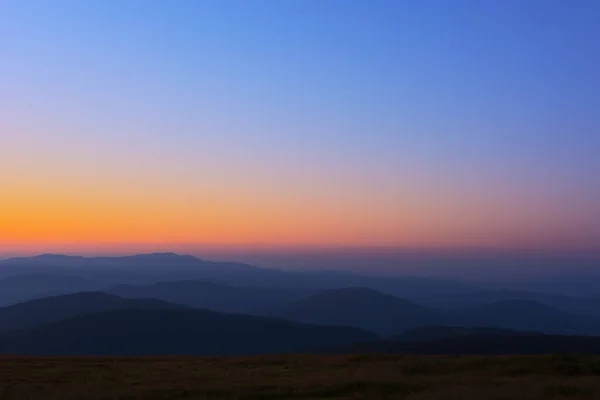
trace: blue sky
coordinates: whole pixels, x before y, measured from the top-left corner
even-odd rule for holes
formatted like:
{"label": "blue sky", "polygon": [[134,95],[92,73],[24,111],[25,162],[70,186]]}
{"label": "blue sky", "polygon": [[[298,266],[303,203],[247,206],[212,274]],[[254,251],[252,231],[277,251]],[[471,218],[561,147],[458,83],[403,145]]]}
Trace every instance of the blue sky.
{"label": "blue sky", "polygon": [[[504,230],[502,242],[507,242],[513,229],[517,243],[526,227],[534,236],[546,231],[549,244],[572,229],[588,247],[600,233],[600,118],[600,3],[593,1],[399,1],[278,0],[226,1],[9,1],[0,4],[0,74],[1,160],[18,182],[53,181],[68,194],[85,181],[108,192],[122,189],[110,182],[131,179],[159,182],[156,191],[170,190],[174,197],[192,196],[201,203],[204,190],[241,198],[256,198],[239,213],[261,213],[282,201],[280,193],[291,193],[281,214],[293,213],[295,200],[309,214],[325,215],[338,204],[347,203],[339,230],[370,231],[374,242],[403,245],[405,230],[393,215],[413,215],[405,225],[419,232],[418,215],[428,215],[419,243],[428,244],[427,235],[437,222],[431,215],[439,213],[440,230],[449,236],[474,209],[480,210],[474,219],[487,218],[491,209],[500,212],[463,233],[467,245],[470,237]],[[368,212],[367,207],[385,210],[366,221],[350,216]],[[272,237],[277,233],[257,230],[247,236]],[[508,217],[512,225],[497,225]],[[355,242],[372,240],[359,235]]]}

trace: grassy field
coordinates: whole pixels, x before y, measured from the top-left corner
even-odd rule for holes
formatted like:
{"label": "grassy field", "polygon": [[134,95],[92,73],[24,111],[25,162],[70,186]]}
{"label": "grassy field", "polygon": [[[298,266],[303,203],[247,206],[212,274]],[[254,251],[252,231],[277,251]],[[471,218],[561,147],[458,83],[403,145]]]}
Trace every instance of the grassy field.
{"label": "grassy field", "polygon": [[592,356],[537,356],[527,357],[505,356],[482,357],[478,356],[399,356],[371,355],[353,356],[293,356],[234,357],[122,358],[30,358],[8,357],[0,358],[0,399],[56,400],[83,399],[95,400],[106,399],[245,399],[408,399],[421,400],[444,399],[466,400],[535,399],[600,399],[600,358]]}

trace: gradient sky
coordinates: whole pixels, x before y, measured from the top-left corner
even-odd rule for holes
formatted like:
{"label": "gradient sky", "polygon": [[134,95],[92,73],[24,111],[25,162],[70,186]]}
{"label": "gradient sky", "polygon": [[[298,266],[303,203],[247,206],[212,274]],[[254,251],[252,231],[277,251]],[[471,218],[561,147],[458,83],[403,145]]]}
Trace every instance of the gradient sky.
{"label": "gradient sky", "polygon": [[106,246],[199,244],[265,246],[394,246],[410,248],[474,248],[600,251],[600,2],[589,0],[392,0],[244,0],[155,1],[151,0],[5,0],[0,3],[0,251],[47,248],[58,251],[102,249]]}

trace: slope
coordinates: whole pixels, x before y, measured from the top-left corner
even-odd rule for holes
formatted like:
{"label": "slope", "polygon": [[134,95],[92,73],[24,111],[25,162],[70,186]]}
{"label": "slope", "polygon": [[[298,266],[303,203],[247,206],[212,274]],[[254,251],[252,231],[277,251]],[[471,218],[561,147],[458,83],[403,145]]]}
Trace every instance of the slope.
{"label": "slope", "polygon": [[179,309],[185,307],[158,300],[150,299],[124,299],[120,297],[100,292],[84,292],[72,294],[47,297],[16,304],[11,306],[0,308],[0,331],[18,330],[82,315],[117,309]]}
{"label": "slope", "polygon": [[0,353],[11,354],[63,355],[173,355],[177,354],[220,355],[279,353],[299,352],[315,348],[323,348],[377,339],[375,334],[354,328],[307,325],[274,318],[222,313],[207,310],[183,309],[179,310],[119,310],[87,315],[37,327],[27,331],[0,335]]}
{"label": "slope", "polygon": [[281,310],[279,315],[292,320],[309,323],[352,326],[373,331],[382,335],[390,335],[408,329],[439,322],[443,320],[442,315],[431,309],[418,305],[407,300],[384,294],[372,289],[364,288],[346,288],[322,292],[303,299]]}

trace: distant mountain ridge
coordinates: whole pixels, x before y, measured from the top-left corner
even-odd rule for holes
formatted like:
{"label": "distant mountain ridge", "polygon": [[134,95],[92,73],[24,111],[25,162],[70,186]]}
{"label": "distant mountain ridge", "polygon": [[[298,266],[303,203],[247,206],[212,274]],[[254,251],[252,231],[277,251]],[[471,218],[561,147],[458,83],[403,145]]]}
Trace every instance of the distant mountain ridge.
{"label": "distant mountain ridge", "polygon": [[222,269],[229,273],[246,271],[259,268],[241,263],[235,263],[206,261],[190,255],[181,255],[174,253],[152,253],[127,256],[111,257],[106,256],[100,257],[93,257],[71,256],[56,254],[43,254],[38,256],[10,258],[0,261],[0,275],[15,274],[21,274],[25,271],[41,272],[48,270],[56,272],[89,274],[94,272],[98,276],[99,271],[115,272],[115,268],[123,272],[154,273],[162,271],[169,271],[175,273],[179,271],[189,273],[191,269],[217,270]]}
{"label": "distant mountain ridge", "polygon": [[41,263],[52,265],[70,263],[74,263],[82,261],[90,263],[116,263],[127,262],[127,260],[154,261],[174,260],[175,259],[179,260],[198,261],[202,262],[202,260],[196,257],[187,255],[180,255],[169,251],[164,253],[154,253],[140,254],[125,256],[117,256],[113,257],[107,256],[88,257],[59,254],[52,254],[50,253],[27,257],[13,257],[2,260],[0,262],[5,262],[9,264],[22,263],[20,264]]}
{"label": "distant mountain ridge", "polygon": [[[341,271],[286,271],[261,268],[241,263],[213,262],[191,256],[172,253],[153,253],[121,257],[90,257],[44,254],[39,256],[14,258],[0,261],[0,306],[47,296],[79,292],[99,291],[127,298],[155,298],[171,303],[226,312],[276,316],[300,322],[315,324],[352,326],[388,336],[410,329],[431,325],[451,325],[469,328],[480,326],[558,334],[600,335],[600,314],[593,313],[597,299],[505,291],[483,291],[479,288],[438,279],[407,277],[385,277],[367,276]],[[458,307],[436,308],[415,299],[457,299]],[[515,299],[508,297],[513,293],[522,297]],[[550,305],[537,298],[547,299]],[[580,316],[578,310],[584,311]]]}
{"label": "distant mountain ridge", "polygon": [[312,270],[298,271],[288,271],[256,267],[244,263],[207,261],[193,256],[170,253],[153,253],[119,257],[87,257],[45,254],[40,256],[11,258],[0,261],[0,278],[24,274],[46,274],[74,276],[84,278],[105,286],[121,284],[146,285],[166,281],[196,280],[236,286],[274,287],[319,290],[326,290],[346,287],[365,286],[390,294],[401,296],[462,293],[472,287],[469,285],[443,279],[410,277],[383,277],[362,275],[344,271],[316,271]]}

